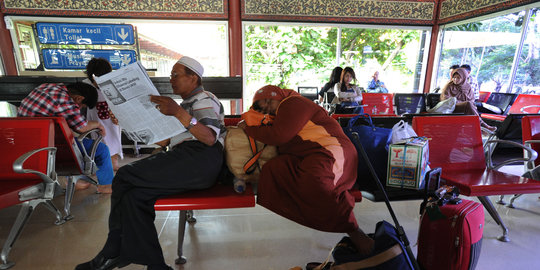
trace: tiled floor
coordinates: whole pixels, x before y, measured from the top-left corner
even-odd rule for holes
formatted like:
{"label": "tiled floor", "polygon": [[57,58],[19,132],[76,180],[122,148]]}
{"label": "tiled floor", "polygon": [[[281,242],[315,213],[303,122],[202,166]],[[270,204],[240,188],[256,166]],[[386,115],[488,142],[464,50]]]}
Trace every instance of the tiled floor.
{"label": "tiled floor", "polygon": [[[332,246],[342,238],[342,234],[320,232],[307,228],[285,219],[257,205],[257,207],[247,209],[215,210],[196,211],[197,223],[187,227],[184,249],[188,262],[182,266],[174,266],[174,269],[204,270],[221,269],[249,270],[254,269],[277,269],[286,270],[294,266],[304,266],[306,262],[324,260]],[[92,189],[76,192],[72,208],[75,219],[60,226],[53,225],[54,218],[44,206],[38,207],[10,253],[10,259],[17,263],[13,269],[73,269],[76,264],[89,260],[102,248],[107,234],[107,219],[109,211],[110,196],[95,194]],[[510,231],[511,242],[503,243],[495,239],[502,233],[500,229],[487,213],[481,257],[477,269],[540,269],[540,201],[537,195],[525,195],[516,202],[518,209],[510,209],[504,206],[496,205],[499,212]],[[157,212],[156,224],[167,263],[173,264],[176,257],[176,241],[178,226],[178,212]],[[392,202],[392,204],[413,245],[412,249],[416,254],[416,241],[419,220],[418,211],[419,201]],[[373,231],[377,221],[390,218],[384,203],[375,203],[365,200],[355,206],[355,213],[360,225],[367,232]],[[12,207],[0,210],[0,240],[3,244],[19,208]],[[63,196],[55,200],[56,206],[63,206]],[[145,269],[139,265],[131,265],[123,269]]]}

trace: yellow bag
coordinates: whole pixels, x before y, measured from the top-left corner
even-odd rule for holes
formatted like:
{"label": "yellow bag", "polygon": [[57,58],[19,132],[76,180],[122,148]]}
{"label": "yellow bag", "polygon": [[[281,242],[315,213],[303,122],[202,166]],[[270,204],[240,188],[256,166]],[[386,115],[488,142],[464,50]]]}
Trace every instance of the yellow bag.
{"label": "yellow bag", "polygon": [[230,171],[234,174],[236,178],[241,179],[247,182],[254,182],[258,181],[259,175],[263,165],[269,160],[277,155],[277,148],[274,146],[266,145],[261,142],[258,142],[248,137],[244,131],[244,130],[235,126],[227,126],[227,134],[225,138],[225,156],[227,165]]}

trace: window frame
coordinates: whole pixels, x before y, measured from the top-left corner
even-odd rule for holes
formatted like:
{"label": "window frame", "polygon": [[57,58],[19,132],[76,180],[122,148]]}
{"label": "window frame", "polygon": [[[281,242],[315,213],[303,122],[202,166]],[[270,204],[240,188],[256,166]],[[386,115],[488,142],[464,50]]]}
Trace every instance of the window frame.
{"label": "window frame", "polygon": [[[432,72],[431,83],[432,88],[437,86],[437,77],[441,69],[440,62],[442,57],[444,36],[444,31],[448,28],[460,25],[488,20],[514,13],[525,11],[525,16],[530,19],[530,9],[536,8],[540,8],[540,3],[534,3],[490,14],[467,19],[446,24],[440,25],[435,53],[434,63],[440,63],[435,65]],[[517,53],[522,51],[524,42],[528,29],[522,26],[521,32],[520,43],[516,45],[516,49],[512,63],[507,89],[500,89],[506,93],[513,88],[515,78],[519,64],[517,61]],[[442,67],[442,69],[446,69],[449,67]]]}
{"label": "window frame", "polygon": [[[242,73],[246,78],[247,72],[246,61],[247,57],[246,46],[246,26],[251,25],[258,25],[300,27],[333,27],[337,28],[340,34],[337,43],[336,49],[341,48],[341,29],[346,28],[380,29],[412,30],[425,31],[426,33],[426,37],[423,50],[424,50],[422,61],[422,68],[419,75],[421,79],[419,83],[418,91],[423,91],[425,80],[427,73],[427,68],[429,57],[429,51],[431,40],[432,26],[414,26],[392,25],[385,25],[379,24],[375,25],[367,24],[350,24],[328,23],[317,23],[295,22],[283,22],[257,21],[247,20],[242,22]],[[246,79],[243,80],[244,102],[248,108],[250,104],[245,102],[251,100],[252,97],[248,96],[247,90]],[[339,65],[341,56],[344,52],[336,52],[336,57],[335,61],[336,65]],[[412,76],[412,80],[414,81],[414,76]]]}
{"label": "window frame", "polygon": [[[53,17],[8,15],[3,18],[12,25],[16,21],[56,22],[61,23],[85,23],[116,24],[124,23],[124,24],[147,23],[151,22],[158,23],[162,22],[167,24],[176,23],[180,25],[183,24],[207,24],[222,25],[226,31],[229,29],[229,22],[225,20],[177,20],[155,19],[116,18],[92,18],[70,17]],[[69,77],[85,77],[83,70],[69,70],[69,72],[65,72],[65,70],[29,71],[25,70],[18,46],[18,39],[15,32],[14,26],[9,27],[12,44],[15,47],[14,54],[18,76],[59,76],[60,71],[64,73],[60,76]],[[224,66],[225,72],[223,76],[229,76],[230,72],[230,58],[227,54]],[[229,37],[228,33],[226,33],[224,43],[228,46],[230,46]],[[140,49],[137,48],[138,58],[140,59]],[[154,76],[150,71],[150,76]],[[228,48],[224,51],[229,52]]]}

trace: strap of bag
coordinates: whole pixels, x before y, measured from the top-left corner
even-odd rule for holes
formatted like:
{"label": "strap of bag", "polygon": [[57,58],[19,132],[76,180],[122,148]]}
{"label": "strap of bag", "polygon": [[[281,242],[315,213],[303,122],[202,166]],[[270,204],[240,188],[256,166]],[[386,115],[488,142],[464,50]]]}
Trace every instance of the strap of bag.
{"label": "strap of bag", "polygon": [[349,120],[348,127],[352,127],[356,123],[358,119],[362,118],[368,122],[369,126],[372,126],[373,128],[373,125],[371,117],[369,114],[363,113],[365,114],[360,114],[354,117]]}
{"label": "strap of bag", "polygon": [[359,142],[359,138],[358,133],[354,132],[353,131],[352,135],[354,139],[353,142],[358,148],[360,153],[366,162],[368,166],[369,170],[375,181],[379,189],[382,193],[387,207],[389,211],[395,225],[398,237],[404,245],[409,258],[410,258],[414,269],[420,269],[418,262],[414,259],[415,257],[410,248],[410,243],[405,233],[404,228],[400,224],[392,208],[387,194],[384,187],[375,171],[365,150],[361,143]]}
{"label": "strap of bag", "polygon": [[356,261],[342,264],[337,266],[331,269],[342,270],[347,270],[362,269],[374,267],[392,259],[398,256],[403,252],[401,247],[399,244],[395,244],[395,245],[388,249],[374,256],[360,261]]}
{"label": "strap of bag", "polygon": [[404,144],[403,157],[403,159],[401,171],[401,181],[400,188],[403,189],[405,180],[405,172],[407,156],[407,148],[408,142]]}
{"label": "strap of bag", "polygon": [[258,167],[258,160],[260,157],[266,145],[259,151],[258,152],[256,141],[252,138],[248,136],[248,138],[253,155],[248,161],[244,164],[243,169],[246,174],[252,174]]}

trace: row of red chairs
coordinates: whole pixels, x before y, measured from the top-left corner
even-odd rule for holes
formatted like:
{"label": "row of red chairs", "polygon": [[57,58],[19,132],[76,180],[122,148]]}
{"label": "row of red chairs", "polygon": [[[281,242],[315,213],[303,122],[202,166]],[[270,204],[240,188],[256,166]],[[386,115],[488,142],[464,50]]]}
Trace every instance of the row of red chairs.
{"label": "row of red chairs", "polygon": [[[430,162],[432,167],[443,167],[442,177],[445,182],[452,185],[458,186],[462,194],[468,196],[477,196],[494,219],[503,228],[503,235],[500,240],[508,240],[508,230],[487,196],[494,195],[529,193],[540,193],[540,181],[503,173],[486,164],[478,116],[442,116],[414,117],[412,121],[413,127],[419,135],[431,138],[430,145]],[[255,194],[252,187],[248,185],[244,194],[236,194],[231,186],[218,184],[211,189],[172,196],[158,200],[154,206],[157,211],[179,210],[178,253],[179,258],[175,262],[180,264],[187,262],[183,255],[183,243],[186,224],[192,216],[188,215],[189,211],[196,209],[209,209],[255,207]],[[540,116],[526,116],[523,123],[529,123],[529,128],[523,128],[532,135],[526,138],[540,139]],[[32,149],[50,146],[54,137],[53,126],[43,127],[43,132],[37,136],[47,138],[42,145],[33,145]],[[19,147],[19,139],[13,144],[12,132],[18,128],[10,124],[11,129],[3,129],[3,143],[12,143],[17,150],[24,151],[23,147]],[[355,190],[353,194],[358,202],[365,195],[369,195],[370,191],[361,191]],[[7,255],[13,243],[10,243],[2,252],[2,261],[7,264]],[[234,125],[238,122],[239,118],[227,119],[227,125]],[[11,205],[29,200],[19,196]],[[43,167],[49,159],[45,156],[40,162]],[[8,181],[1,177],[0,185],[4,186]],[[535,149],[540,150],[539,143]],[[537,155],[531,151],[532,156]],[[46,124],[47,119],[42,119]],[[26,117],[24,121],[30,121]],[[422,199],[417,195],[416,199]],[[7,169],[3,167],[2,172]],[[34,181],[38,180],[33,176]]]}

